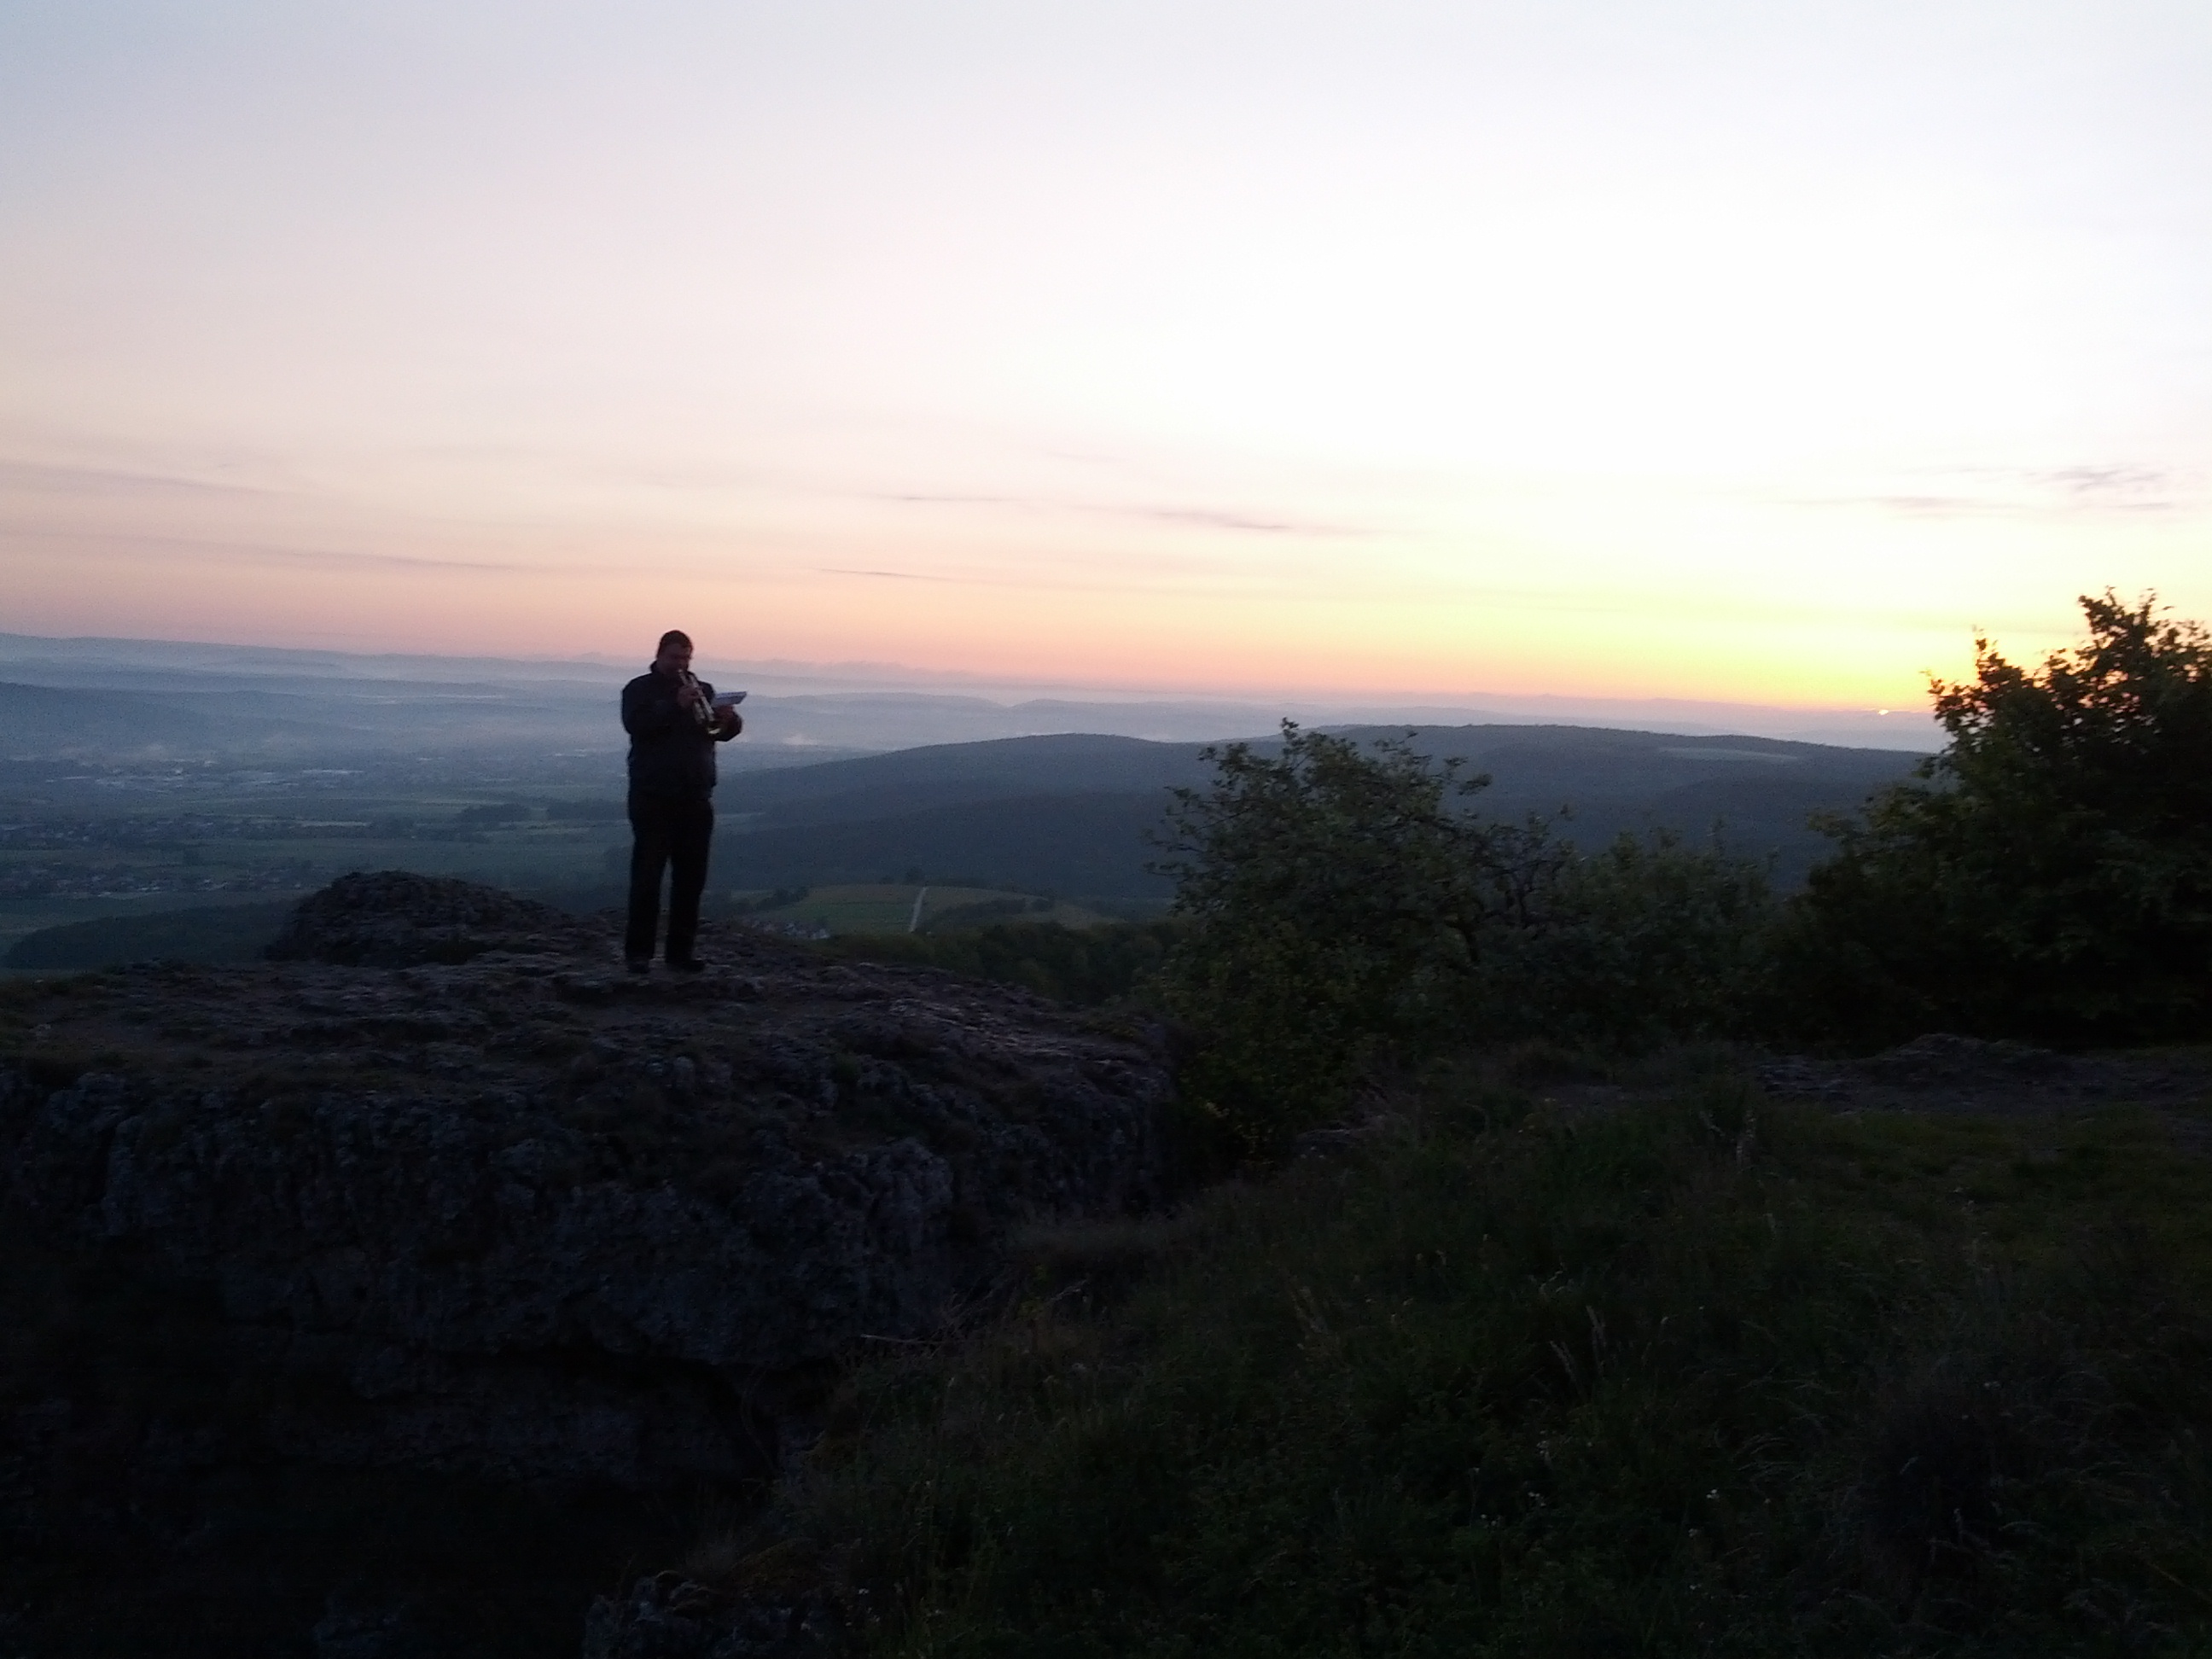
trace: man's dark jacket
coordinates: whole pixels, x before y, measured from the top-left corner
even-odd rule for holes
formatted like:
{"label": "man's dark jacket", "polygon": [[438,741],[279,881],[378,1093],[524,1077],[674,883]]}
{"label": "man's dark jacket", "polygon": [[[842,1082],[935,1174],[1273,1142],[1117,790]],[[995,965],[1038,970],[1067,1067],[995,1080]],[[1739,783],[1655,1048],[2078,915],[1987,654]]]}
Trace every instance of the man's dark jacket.
{"label": "man's dark jacket", "polygon": [[[669,799],[703,800],[710,795],[716,784],[715,744],[736,732],[717,735],[701,726],[693,714],[676,701],[681,682],[650,671],[625,684],[622,697],[622,720],[631,739],[628,762],[629,788],[633,793]],[[701,681],[699,690],[711,702],[714,688]]]}

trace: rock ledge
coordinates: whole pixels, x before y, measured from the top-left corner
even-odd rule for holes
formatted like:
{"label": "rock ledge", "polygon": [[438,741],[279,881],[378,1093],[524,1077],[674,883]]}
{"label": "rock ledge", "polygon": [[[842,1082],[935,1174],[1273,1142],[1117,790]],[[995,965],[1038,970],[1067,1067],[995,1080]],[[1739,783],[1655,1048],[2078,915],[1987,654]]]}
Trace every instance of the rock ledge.
{"label": "rock ledge", "polygon": [[633,1493],[751,1491],[809,1428],[824,1382],[863,1337],[924,1338],[994,1288],[1008,1229],[1033,1217],[1123,1212],[1159,1201],[1158,1115],[1171,1088],[1159,1043],[1142,1029],[1113,1030],[1024,994],[928,971],[836,964],[768,937],[722,934],[714,971],[694,978],[622,974],[611,929],[465,884],[390,874],[349,878],[303,903],[273,963],[234,969],[151,967],[17,988],[0,1014],[0,1225],[25,1249],[122,1265],[168,1305],[203,1307],[240,1378],[223,1412],[124,1421],[94,1397],[58,1393],[37,1418],[0,1419],[0,1460],[39,1508],[49,1442],[106,1447],[114,1492],[185,1536],[226,1468],[287,1459],[311,1466],[430,1471],[491,1482],[599,1484]]}

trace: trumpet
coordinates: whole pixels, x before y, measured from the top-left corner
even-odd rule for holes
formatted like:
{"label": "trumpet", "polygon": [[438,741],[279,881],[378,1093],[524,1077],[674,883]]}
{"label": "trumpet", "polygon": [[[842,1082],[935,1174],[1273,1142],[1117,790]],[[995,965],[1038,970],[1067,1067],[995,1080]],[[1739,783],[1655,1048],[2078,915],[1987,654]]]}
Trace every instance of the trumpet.
{"label": "trumpet", "polygon": [[686,668],[680,675],[682,684],[695,694],[690,704],[691,711],[701,729],[710,733],[720,732],[722,714],[726,713],[741,721],[735,713],[735,705],[744,699],[744,692],[719,694],[710,705],[696,677]]}
{"label": "trumpet", "polygon": [[689,669],[680,670],[680,680],[683,686],[693,694],[689,705],[695,720],[702,729],[712,731],[717,724],[716,715],[711,707],[696,677]]}

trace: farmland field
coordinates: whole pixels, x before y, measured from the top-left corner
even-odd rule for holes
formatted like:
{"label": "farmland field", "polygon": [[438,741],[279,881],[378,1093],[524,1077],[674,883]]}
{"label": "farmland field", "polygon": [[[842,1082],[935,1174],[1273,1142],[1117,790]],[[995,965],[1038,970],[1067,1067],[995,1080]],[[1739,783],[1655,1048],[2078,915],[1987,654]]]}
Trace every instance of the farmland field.
{"label": "farmland field", "polygon": [[[756,912],[757,921],[823,930],[831,934],[906,933],[1014,921],[1057,922],[1071,927],[1094,927],[1106,919],[1098,914],[1063,901],[988,888],[892,884],[856,884],[814,888],[803,898]],[[736,894],[732,896],[739,901],[771,896]]]}

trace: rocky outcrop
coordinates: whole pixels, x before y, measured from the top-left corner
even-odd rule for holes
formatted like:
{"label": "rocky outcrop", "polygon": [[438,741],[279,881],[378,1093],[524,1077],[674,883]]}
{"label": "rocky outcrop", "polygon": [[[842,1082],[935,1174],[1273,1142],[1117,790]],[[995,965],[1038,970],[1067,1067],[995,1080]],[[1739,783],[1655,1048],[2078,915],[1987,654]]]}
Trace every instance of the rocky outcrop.
{"label": "rocky outcrop", "polygon": [[266,958],[392,968],[428,963],[461,963],[495,951],[527,953],[590,950],[598,930],[557,908],[475,883],[398,871],[349,873],[300,902],[285,927],[264,951]]}
{"label": "rocky outcrop", "polygon": [[[0,1077],[0,1213],[12,1238],[125,1268],[134,1280],[209,1308],[252,1400],[251,1440],[234,1454],[337,1468],[427,1469],[503,1482],[594,1482],[631,1492],[737,1489],[771,1471],[835,1366],[870,1339],[925,1338],[993,1291],[1006,1231],[1028,1217],[1141,1209],[1158,1197],[1156,1116],[1170,1088],[1158,1048],[1140,1030],[1108,1030],[1021,994],[931,972],[834,963],[757,935],[722,939],[719,968],[695,977],[624,975],[601,925],[544,918],[458,884],[375,878],[346,882],[307,903],[286,939],[297,959],[240,969],[137,969],[18,994]],[[459,937],[501,945],[439,962]],[[168,1423],[169,1441],[211,1429]],[[37,1454],[16,1448],[33,1486]]]}

